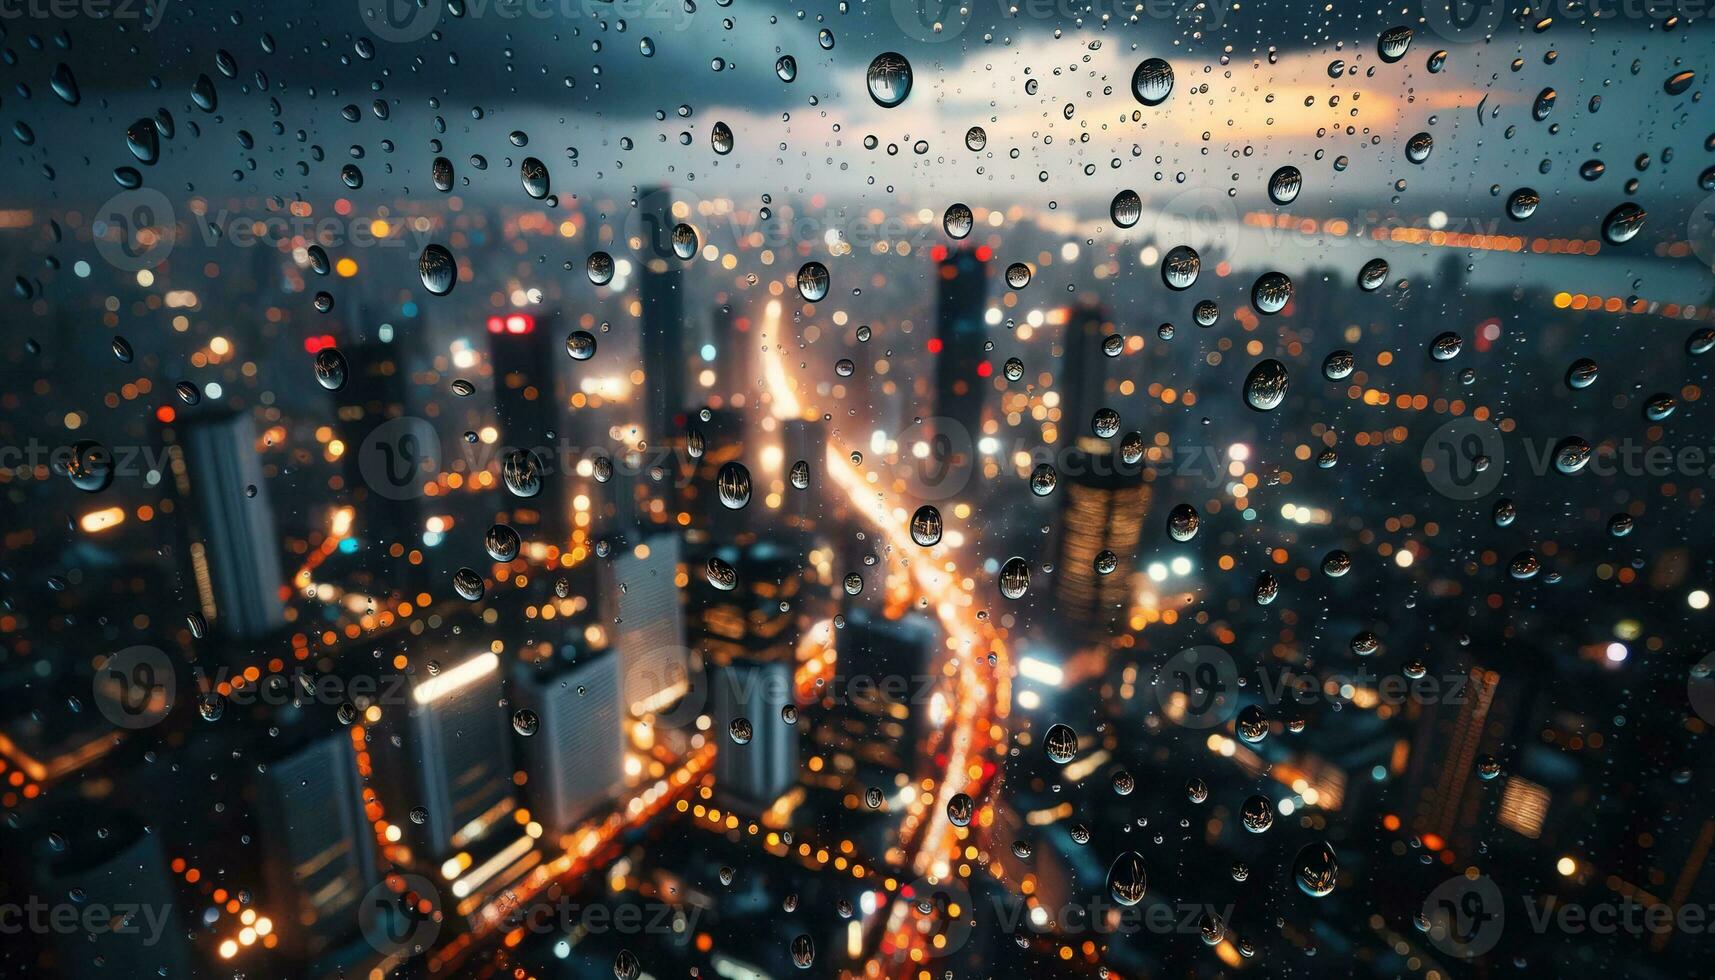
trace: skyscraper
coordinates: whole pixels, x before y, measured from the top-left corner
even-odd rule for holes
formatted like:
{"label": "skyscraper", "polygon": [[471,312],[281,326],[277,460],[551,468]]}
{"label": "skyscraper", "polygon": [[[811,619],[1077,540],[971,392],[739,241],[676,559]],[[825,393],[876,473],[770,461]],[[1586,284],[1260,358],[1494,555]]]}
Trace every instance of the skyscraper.
{"label": "skyscraper", "polygon": [[[397,825],[411,835],[412,849],[436,861],[468,848],[485,837],[516,809],[507,712],[496,710],[503,697],[499,655],[484,650],[432,673],[414,674],[408,708],[393,707],[375,726],[377,737],[370,739],[377,784]],[[423,822],[403,823],[398,818],[420,806]]]}
{"label": "skyscraper", "polygon": [[646,388],[645,432],[652,444],[667,445],[677,442],[687,401],[684,379],[687,372],[682,261],[671,247],[671,230],[677,222],[673,214],[673,196],[670,187],[652,187],[640,193],[637,209],[642,225],[641,274],[638,294],[642,312],[642,350]]}
{"label": "skyscraper", "polygon": [[352,742],[345,731],[314,734],[285,749],[272,752],[254,779],[253,811],[259,823],[267,890],[264,908],[292,927],[280,931],[287,953],[303,959],[312,958],[354,931],[360,899],[378,879],[373,833],[363,811],[362,791]]}
{"label": "skyscraper", "polygon": [[181,494],[189,499],[193,516],[188,551],[204,618],[230,637],[250,640],[284,624],[283,573],[279,558],[280,546],[251,416],[236,412],[188,419],[181,425],[182,453],[172,469]]}
{"label": "skyscraper", "polygon": [[191,976],[191,956],[185,942],[185,929],[159,835],[151,832],[140,819],[82,800],[75,815],[54,823],[57,832],[70,836],[66,846],[41,860],[37,875],[41,894],[51,902],[70,901],[63,896],[76,896],[78,907],[108,910],[113,917],[106,927],[91,930],[50,928],[60,958],[56,975],[76,980],[101,980],[114,977]]}
{"label": "skyscraper", "polygon": [[822,517],[825,505],[836,496],[828,490],[826,477],[827,427],[821,420],[789,419],[782,423],[783,464],[788,470],[800,460],[809,466],[810,486],[802,491],[788,482],[784,495],[783,512],[794,526],[811,527]]}
{"label": "skyscraper", "polygon": [[[1138,468],[1125,466],[1114,451],[1093,452],[1077,449],[1069,451],[1062,482],[1054,592],[1057,615],[1081,641],[1114,635],[1123,628],[1139,540],[1151,496]],[[1104,551],[1112,552],[1118,567],[1106,574],[1097,569],[1097,559]]]}
{"label": "skyscraper", "polygon": [[986,301],[986,278],[989,250],[986,246],[948,251],[939,245],[933,252],[937,266],[936,333],[930,343],[934,355],[935,415],[947,417],[962,425],[972,443],[979,437],[989,369],[984,353],[984,309]]}
{"label": "skyscraper", "polygon": [[709,683],[713,732],[719,746],[714,767],[717,792],[728,801],[756,810],[765,809],[792,785],[799,769],[798,734],[796,728],[781,722],[781,710],[793,701],[793,664],[787,660],[738,656],[709,666]]}
{"label": "skyscraper", "polygon": [[515,706],[533,711],[538,717],[539,731],[522,742],[528,795],[534,817],[552,832],[564,831],[612,797],[622,785],[622,721],[620,700],[620,657],[612,651],[593,655],[568,667],[552,660],[540,665],[516,664],[512,670],[511,689]]}
{"label": "skyscraper", "polygon": [[403,559],[420,544],[422,515],[415,499],[386,499],[373,492],[364,475],[359,449],[380,425],[409,413],[407,377],[398,346],[370,342],[340,348],[348,366],[348,383],[333,395],[339,433],[346,447],[342,470],[348,499],[358,512],[353,531],[367,555],[366,570],[386,576],[393,587],[409,592],[412,584],[418,581],[420,566]]}
{"label": "skyscraper", "polygon": [[[695,642],[707,665],[712,721],[718,747],[715,765],[717,790],[732,803],[752,809],[765,808],[792,786],[799,768],[798,728],[781,722],[781,710],[796,699],[795,676],[799,643],[814,622],[832,614],[830,588],[818,575],[815,541],[808,535],[782,532],[765,539],[716,549],[715,554],[737,573],[733,589],[721,590],[701,580],[693,591],[695,605]],[[738,740],[733,737],[734,723],[740,723]]]}
{"label": "skyscraper", "polygon": [[662,710],[686,692],[687,676],[684,617],[680,604],[679,570],[680,546],[676,533],[652,535],[601,566],[600,591],[604,621],[612,632],[620,664],[623,705],[634,717]]}
{"label": "skyscraper", "polygon": [[503,450],[528,449],[536,452],[548,469],[538,495],[527,499],[507,496],[511,522],[526,536],[562,545],[567,532],[568,474],[561,471],[562,460],[556,451],[565,396],[558,380],[560,361],[569,359],[551,325],[558,322],[557,317],[516,313],[489,317],[487,324],[497,417]]}
{"label": "skyscraper", "polygon": [[846,627],[836,633],[838,645],[837,676],[824,702],[830,708],[814,732],[817,748],[833,759],[836,769],[850,765],[861,778],[889,786],[917,771],[915,753],[929,727],[927,696],[938,680],[931,672],[939,630],[930,619],[913,613],[891,621],[866,609],[856,608],[846,614]]}
{"label": "skyscraper", "polygon": [[1062,345],[1061,365],[1056,377],[1055,389],[1060,392],[1062,404],[1060,427],[1062,434],[1071,436],[1069,442],[1089,436],[1091,421],[1096,412],[1107,404],[1108,359],[1103,350],[1103,342],[1108,335],[1115,332],[1106,310],[1098,304],[1086,302],[1067,309]]}

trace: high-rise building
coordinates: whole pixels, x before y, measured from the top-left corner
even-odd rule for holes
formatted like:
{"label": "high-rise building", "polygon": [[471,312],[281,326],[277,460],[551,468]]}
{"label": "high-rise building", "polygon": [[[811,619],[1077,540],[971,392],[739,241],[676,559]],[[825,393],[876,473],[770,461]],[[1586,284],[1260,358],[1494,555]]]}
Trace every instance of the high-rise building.
{"label": "high-rise building", "polygon": [[[414,853],[437,862],[452,854],[469,849],[505,823],[516,808],[508,714],[498,709],[503,697],[500,656],[485,649],[435,672],[414,674],[408,708],[393,707],[377,724],[370,742],[374,781],[388,811],[408,837]],[[420,806],[423,823],[399,819]]]}
{"label": "high-rise building", "polygon": [[280,930],[284,953],[303,959],[313,958],[354,932],[359,904],[367,890],[378,880],[373,832],[365,814],[353,743],[345,731],[318,733],[284,749],[273,747],[254,780],[253,811],[260,826],[262,867],[268,885],[262,908],[290,927]]}
{"label": "high-rise building", "polygon": [[937,265],[936,331],[930,347],[935,356],[935,414],[954,420],[962,426],[973,444],[980,434],[989,367],[984,350],[985,331],[984,322],[989,251],[986,246],[974,248],[960,248],[950,251],[938,246],[933,252]]}
{"label": "high-rise building", "polygon": [[642,352],[647,389],[645,431],[651,444],[663,446],[677,442],[688,400],[684,380],[688,372],[682,262],[671,248],[671,230],[677,222],[672,210],[673,196],[670,187],[652,187],[640,193],[637,208],[642,224],[643,242],[639,296],[642,314]]}
{"label": "high-rise building", "polygon": [[[709,665],[709,686],[713,732],[719,744],[714,769],[717,792],[729,802],[758,810],[765,809],[793,785],[799,766],[797,729],[780,721],[781,710],[793,701],[793,663],[784,659],[765,660],[739,656]],[[742,738],[735,733],[735,725],[744,731]]]}
{"label": "high-rise building", "polygon": [[236,413],[190,418],[180,425],[182,451],[173,468],[178,489],[189,501],[192,520],[188,549],[202,614],[209,623],[230,637],[252,640],[284,624],[283,572],[280,560],[280,545],[252,420],[248,414]]}
{"label": "high-rise building", "polygon": [[702,456],[691,460],[689,478],[679,492],[680,506],[689,514],[693,528],[729,536],[745,526],[747,513],[730,509],[720,502],[717,486],[720,470],[729,462],[743,462],[746,445],[744,419],[741,413],[728,409],[702,409],[686,425],[687,438],[701,439],[703,447]]}
{"label": "high-rise building", "polygon": [[104,810],[87,800],[79,802],[77,814],[54,824],[57,833],[69,838],[66,847],[42,859],[37,872],[38,886],[50,902],[67,900],[63,896],[75,896],[80,907],[111,910],[115,918],[110,927],[90,930],[50,928],[59,960],[54,975],[75,980],[103,980],[114,977],[191,977],[191,955],[185,941],[186,932],[160,836],[129,814]]}
{"label": "high-rise building", "polygon": [[828,709],[812,733],[817,746],[838,773],[852,773],[870,782],[891,785],[916,771],[916,752],[929,726],[927,696],[939,681],[932,672],[939,630],[930,619],[913,613],[891,621],[864,608],[847,611],[845,628],[837,632],[838,652],[836,677],[823,701]]}
{"label": "high-rise building", "polygon": [[633,717],[663,710],[684,694],[689,683],[684,618],[680,603],[680,546],[677,534],[665,533],[646,537],[629,550],[602,564],[600,588],[603,616],[619,658],[623,705]]}
{"label": "high-rise building", "polygon": [[516,313],[489,317],[487,322],[496,411],[503,451],[526,448],[536,453],[547,468],[540,492],[532,498],[506,497],[510,521],[524,536],[560,546],[566,541],[569,474],[561,472],[563,461],[558,444],[565,394],[558,380],[560,361],[569,360],[551,324],[559,322],[557,317]]}
{"label": "high-rise building", "polygon": [[[719,746],[715,764],[717,790],[733,804],[763,810],[792,786],[799,769],[798,728],[781,722],[781,709],[796,700],[795,677],[800,642],[819,619],[832,618],[831,588],[817,564],[827,565],[825,553],[810,536],[783,530],[766,539],[717,548],[713,554],[736,572],[735,587],[723,591],[700,579],[694,589],[695,642],[706,663],[714,734]],[[733,723],[748,731],[748,742],[732,738]]]}
{"label": "high-rise building", "polygon": [[[1057,615],[1079,640],[1088,641],[1123,631],[1142,526],[1148,510],[1150,493],[1138,468],[1125,466],[1116,453],[1070,450],[1064,469],[1054,590]],[[1097,569],[1098,555],[1111,551],[1118,566],[1106,575]]]}
{"label": "high-rise building", "polygon": [[370,435],[383,424],[409,414],[407,375],[400,350],[396,345],[372,342],[340,348],[348,366],[348,381],[334,396],[338,431],[347,449],[342,458],[346,498],[356,510],[354,533],[364,551],[369,570],[387,577],[391,586],[409,593],[421,566],[404,559],[421,544],[422,516],[415,499],[389,499],[374,492],[363,474],[360,450]]}
{"label": "high-rise building", "polygon": [[538,733],[522,741],[524,768],[529,777],[526,788],[534,818],[552,832],[564,832],[612,797],[622,785],[622,711],[620,703],[620,657],[607,651],[565,667],[553,659],[538,665],[515,664],[510,685],[514,705],[538,715]]}
{"label": "high-rise building", "polygon": [[823,517],[825,508],[834,495],[828,488],[826,475],[827,427],[821,420],[789,419],[782,422],[781,433],[783,464],[788,470],[799,461],[807,463],[810,474],[810,486],[802,491],[788,483],[784,493],[782,511],[792,525],[811,528]]}
{"label": "high-rise building", "polygon": [[1060,369],[1055,378],[1055,389],[1060,393],[1062,406],[1060,431],[1078,439],[1091,436],[1091,420],[1097,411],[1108,404],[1106,388],[1110,358],[1104,353],[1103,344],[1106,337],[1115,332],[1106,309],[1095,303],[1081,303],[1066,310]]}

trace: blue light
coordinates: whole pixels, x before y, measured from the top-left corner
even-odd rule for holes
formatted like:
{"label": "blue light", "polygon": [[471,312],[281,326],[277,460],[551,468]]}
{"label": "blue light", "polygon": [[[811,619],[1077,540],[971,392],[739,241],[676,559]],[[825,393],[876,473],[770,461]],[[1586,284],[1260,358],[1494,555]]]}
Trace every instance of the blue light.
{"label": "blue light", "polygon": [[410,318],[414,318],[418,316],[419,312],[417,304],[413,302],[407,302],[402,305],[401,310],[403,316]]}
{"label": "blue light", "polygon": [[346,537],[339,542],[338,549],[342,554],[355,554],[359,549],[359,543],[355,537]]}
{"label": "blue light", "polygon": [[711,344],[706,344],[701,347],[700,353],[702,358],[705,362],[712,362],[716,360],[717,350],[715,346]]}

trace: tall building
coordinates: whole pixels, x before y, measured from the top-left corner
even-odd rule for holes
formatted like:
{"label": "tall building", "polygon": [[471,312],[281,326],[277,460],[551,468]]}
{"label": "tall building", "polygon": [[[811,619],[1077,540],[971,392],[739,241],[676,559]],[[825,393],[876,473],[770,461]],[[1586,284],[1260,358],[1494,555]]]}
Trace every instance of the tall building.
{"label": "tall building", "polygon": [[[377,788],[388,812],[407,835],[410,847],[418,856],[436,862],[471,848],[495,830],[511,824],[509,817],[516,807],[508,714],[498,708],[503,698],[499,655],[484,650],[434,672],[414,674],[408,708],[392,707],[374,727],[369,743]],[[401,817],[420,806],[423,823],[405,822]]]}
{"label": "tall building", "polygon": [[354,746],[346,731],[316,734],[286,749],[273,749],[254,780],[253,812],[259,824],[262,868],[268,886],[262,908],[290,927],[281,929],[282,953],[303,959],[313,958],[353,933],[358,919],[358,904],[378,879],[373,832],[365,814]]}
{"label": "tall building", "polygon": [[934,355],[935,414],[953,419],[963,427],[972,443],[980,436],[988,367],[984,354],[985,329],[984,325],[989,249],[983,246],[948,251],[939,246],[933,251],[937,264],[936,332],[931,344]]}
{"label": "tall building", "polygon": [[[1124,466],[1116,453],[1070,450],[1063,478],[1054,592],[1057,615],[1080,641],[1088,642],[1123,631],[1138,547],[1151,496],[1138,468]],[[1107,575],[1097,570],[1097,557],[1106,550],[1117,558],[1117,568]]]}
{"label": "tall building", "polygon": [[743,462],[746,445],[744,418],[741,413],[728,409],[702,409],[686,424],[687,440],[694,434],[703,444],[702,456],[690,460],[690,475],[678,495],[681,508],[690,515],[691,527],[728,536],[742,529],[746,523],[746,511],[733,511],[720,502],[717,490],[718,476],[723,466],[730,462]]}
{"label": "tall building", "polygon": [[620,657],[606,651],[565,667],[553,659],[538,665],[515,664],[510,685],[514,705],[535,712],[540,726],[535,736],[522,740],[523,765],[529,777],[526,787],[533,817],[551,832],[563,832],[610,800],[622,785],[622,714],[620,702]]}
{"label": "tall building", "polygon": [[[713,732],[719,746],[714,767],[716,789],[726,801],[756,810],[765,809],[794,784],[799,766],[798,735],[796,728],[781,721],[782,708],[793,701],[793,664],[787,660],[768,660],[738,656],[710,665],[708,674]],[[735,724],[749,729],[743,741],[733,735]]]}
{"label": "tall building", "polygon": [[671,230],[677,222],[672,212],[673,197],[670,187],[653,187],[641,192],[637,206],[644,239],[640,257],[642,264],[639,293],[642,316],[642,351],[647,389],[645,429],[650,443],[663,446],[677,442],[688,400],[684,380],[690,369],[687,361],[682,260],[678,259],[671,246]]}
{"label": "tall building", "polygon": [[180,425],[182,454],[173,468],[178,488],[191,504],[192,524],[188,549],[202,614],[216,629],[233,638],[254,639],[284,624],[283,572],[280,560],[281,547],[250,415],[236,413],[190,418]]}
{"label": "tall building", "polygon": [[[766,539],[717,548],[713,554],[734,569],[737,584],[725,591],[700,580],[694,589],[695,641],[707,667],[713,729],[719,747],[715,764],[716,788],[730,803],[754,810],[764,809],[793,785],[799,770],[799,730],[781,721],[781,709],[796,700],[795,677],[800,640],[819,619],[832,617],[831,587],[817,566],[828,561],[810,536],[782,530]],[[748,728],[749,741],[735,740],[731,734],[735,721]]]}
{"label": "tall building", "polygon": [[184,977],[193,975],[191,955],[185,941],[186,932],[160,836],[130,814],[104,810],[86,800],[79,803],[77,814],[54,824],[56,832],[70,839],[64,849],[41,859],[36,876],[41,895],[51,904],[75,895],[80,907],[112,910],[114,927],[87,931],[49,928],[59,960],[53,975],[74,980],[104,980],[115,977]]}
{"label": "tall building", "polygon": [[407,375],[399,346],[375,342],[340,347],[348,366],[347,384],[333,395],[339,432],[348,451],[342,456],[345,497],[357,511],[353,530],[366,556],[369,570],[386,579],[392,587],[410,594],[422,565],[405,560],[421,544],[422,514],[414,499],[388,499],[374,492],[364,477],[359,449],[382,424],[409,414]]}
{"label": "tall building", "polygon": [[1060,393],[1062,407],[1060,430],[1080,439],[1091,436],[1091,420],[1097,411],[1108,404],[1106,387],[1111,359],[1103,352],[1103,342],[1108,335],[1115,332],[1107,311],[1097,303],[1080,303],[1066,311],[1060,370],[1057,374],[1055,388]]}
{"label": "tall building", "polygon": [[604,622],[611,633],[620,664],[623,705],[633,717],[660,711],[675,702],[689,687],[684,615],[681,606],[679,581],[680,546],[677,534],[663,533],[646,537],[626,552],[601,565],[600,591]]}
{"label": "tall building", "polygon": [[497,419],[502,450],[521,448],[535,451],[547,468],[540,492],[530,499],[506,495],[510,521],[524,536],[561,545],[566,541],[569,474],[561,472],[564,462],[558,450],[563,406],[567,401],[558,379],[560,362],[569,359],[552,326],[559,318],[516,313],[489,317],[487,324]]}
{"label": "tall building", "polygon": [[825,506],[836,496],[828,489],[826,476],[827,426],[822,420],[788,419],[782,423],[783,464],[788,470],[799,461],[807,463],[810,474],[810,487],[802,490],[788,484],[784,492],[782,511],[791,525],[810,528],[823,517]]}
{"label": "tall building", "polygon": [[847,611],[845,629],[838,631],[837,675],[823,702],[828,709],[812,734],[817,746],[837,772],[854,774],[870,785],[892,785],[916,772],[916,751],[929,727],[927,694],[939,682],[932,672],[939,630],[930,619],[913,613],[892,621],[861,607]]}

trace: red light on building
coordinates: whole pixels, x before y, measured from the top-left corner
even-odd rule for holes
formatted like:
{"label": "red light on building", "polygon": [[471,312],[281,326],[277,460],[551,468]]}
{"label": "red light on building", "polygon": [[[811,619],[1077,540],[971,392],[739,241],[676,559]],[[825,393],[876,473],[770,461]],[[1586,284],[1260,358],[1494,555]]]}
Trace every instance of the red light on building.
{"label": "red light on building", "polygon": [[986,262],[990,260],[993,254],[992,249],[988,246],[984,245],[978,247],[975,254],[977,259],[981,262]]}
{"label": "red light on building", "polygon": [[155,416],[157,420],[165,424],[171,424],[176,418],[176,410],[170,405],[163,405],[156,409]]}
{"label": "red light on building", "polygon": [[938,264],[945,261],[949,253],[947,248],[942,245],[936,245],[931,248],[931,259]]}
{"label": "red light on building", "polygon": [[309,353],[316,353],[323,349],[336,347],[336,339],[331,335],[305,337],[303,343],[305,351]]}
{"label": "red light on building", "polygon": [[931,338],[927,343],[927,349],[930,354],[939,354],[943,348],[943,344],[940,338]]}
{"label": "red light on building", "polygon": [[535,321],[533,317],[527,314],[512,314],[504,317],[497,315],[492,315],[487,318],[486,324],[488,332],[492,334],[500,334],[504,333],[516,335],[528,334],[533,332],[535,328]]}
{"label": "red light on building", "polygon": [[988,378],[992,375],[993,371],[991,363],[986,360],[978,364],[976,371],[977,375],[982,378]]}

